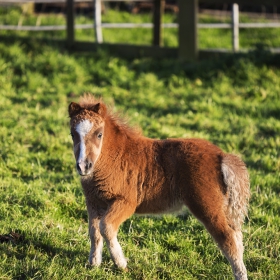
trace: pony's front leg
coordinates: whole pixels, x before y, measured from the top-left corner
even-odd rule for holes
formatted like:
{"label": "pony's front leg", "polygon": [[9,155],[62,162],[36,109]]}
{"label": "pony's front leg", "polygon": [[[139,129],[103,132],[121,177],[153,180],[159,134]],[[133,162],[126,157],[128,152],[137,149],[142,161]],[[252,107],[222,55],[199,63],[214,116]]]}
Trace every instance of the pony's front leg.
{"label": "pony's front leg", "polygon": [[91,247],[89,257],[89,263],[94,266],[98,266],[101,264],[102,260],[103,238],[100,232],[100,219],[97,215],[97,213],[93,210],[91,208],[90,212],[88,207],[89,221],[89,234],[91,242]]}
{"label": "pony's front leg", "polygon": [[127,265],[127,260],[124,255],[121,247],[118,241],[117,236],[119,226],[135,212],[136,204],[130,203],[122,199],[123,200],[116,200],[109,206],[107,211],[101,220],[100,225],[100,231],[106,242],[112,259],[117,267],[122,268],[120,269],[125,269]]}

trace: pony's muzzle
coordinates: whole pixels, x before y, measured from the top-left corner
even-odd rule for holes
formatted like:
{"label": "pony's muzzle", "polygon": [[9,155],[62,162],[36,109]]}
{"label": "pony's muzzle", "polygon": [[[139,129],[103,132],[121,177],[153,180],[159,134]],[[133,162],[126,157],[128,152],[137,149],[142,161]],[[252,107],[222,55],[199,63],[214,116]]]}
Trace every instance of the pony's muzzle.
{"label": "pony's muzzle", "polygon": [[79,175],[84,176],[89,175],[91,173],[93,166],[92,162],[87,160],[83,161],[84,160],[81,160],[77,162],[76,167],[79,174]]}

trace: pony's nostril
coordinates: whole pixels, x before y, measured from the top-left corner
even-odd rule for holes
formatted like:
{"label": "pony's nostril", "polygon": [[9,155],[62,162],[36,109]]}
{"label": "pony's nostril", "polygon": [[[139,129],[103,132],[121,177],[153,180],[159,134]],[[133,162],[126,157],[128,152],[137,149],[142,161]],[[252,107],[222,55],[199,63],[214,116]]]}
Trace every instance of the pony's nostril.
{"label": "pony's nostril", "polygon": [[87,168],[88,170],[92,168],[92,162],[88,162],[87,164]]}
{"label": "pony's nostril", "polygon": [[76,163],[76,167],[79,174],[83,176],[89,174],[93,166],[92,162],[87,160],[85,161],[80,161]]}
{"label": "pony's nostril", "polygon": [[79,173],[80,171],[81,173],[81,168],[79,163],[76,163],[76,167]]}

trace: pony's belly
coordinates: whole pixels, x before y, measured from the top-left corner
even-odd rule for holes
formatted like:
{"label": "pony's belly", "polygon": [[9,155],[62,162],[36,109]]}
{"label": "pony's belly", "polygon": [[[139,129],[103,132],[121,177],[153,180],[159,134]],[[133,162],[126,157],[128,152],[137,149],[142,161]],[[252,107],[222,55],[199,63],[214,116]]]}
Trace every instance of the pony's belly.
{"label": "pony's belly", "polygon": [[166,201],[162,201],[160,198],[155,201],[145,201],[140,204],[136,209],[135,213],[138,214],[157,214],[172,213],[177,212],[181,210],[183,206],[183,203],[179,201],[171,203],[169,202],[168,204]]}

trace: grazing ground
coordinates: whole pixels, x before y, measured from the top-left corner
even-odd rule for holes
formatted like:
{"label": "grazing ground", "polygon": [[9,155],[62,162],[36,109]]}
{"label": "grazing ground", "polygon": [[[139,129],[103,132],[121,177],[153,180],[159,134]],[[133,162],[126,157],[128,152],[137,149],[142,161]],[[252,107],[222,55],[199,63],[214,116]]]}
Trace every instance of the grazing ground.
{"label": "grazing ground", "polygon": [[155,138],[178,137],[196,137],[208,139],[226,151],[242,155],[250,171],[252,196],[250,204],[249,216],[244,227],[245,261],[250,279],[280,279],[280,131],[280,59],[266,52],[255,51],[243,56],[231,56],[218,60],[201,61],[196,63],[185,63],[167,59],[156,60],[147,58],[126,60],[110,55],[105,50],[94,53],[69,53],[52,45],[43,45],[35,40],[25,43],[19,40],[0,42],[0,264],[0,279],[173,279],[232,279],[232,273],[228,262],[222,255],[203,226],[184,209],[179,215],[165,215],[161,217],[131,217],[120,229],[119,238],[129,262],[129,271],[124,273],[116,270],[105,247],[104,262],[100,268],[90,268],[87,264],[89,249],[85,203],[78,176],[75,171],[68,125],[67,107],[70,101],[78,101],[78,97],[87,91],[103,97],[105,101],[114,106],[118,112],[124,112],[132,125],[141,127],[144,135]]}

